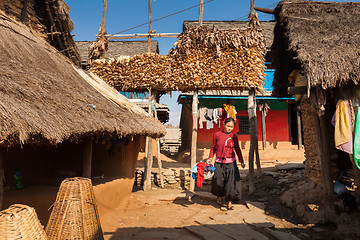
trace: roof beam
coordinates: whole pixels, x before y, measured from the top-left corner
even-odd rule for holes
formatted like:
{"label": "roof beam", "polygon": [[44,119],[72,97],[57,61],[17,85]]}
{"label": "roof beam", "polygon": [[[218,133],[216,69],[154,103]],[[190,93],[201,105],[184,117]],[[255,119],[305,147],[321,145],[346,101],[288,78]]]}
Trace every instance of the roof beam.
{"label": "roof beam", "polygon": [[274,9],[270,9],[266,8],[255,7],[255,10],[261,12],[269,14],[275,14],[275,10]]}
{"label": "roof beam", "polygon": [[177,36],[181,33],[152,33],[150,34],[147,33],[143,34],[126,34],[112,35],[108,35],[108,38],[111,39],[129,39],[144,38],[148,38],[149,36],[154,37],[179,37]]}

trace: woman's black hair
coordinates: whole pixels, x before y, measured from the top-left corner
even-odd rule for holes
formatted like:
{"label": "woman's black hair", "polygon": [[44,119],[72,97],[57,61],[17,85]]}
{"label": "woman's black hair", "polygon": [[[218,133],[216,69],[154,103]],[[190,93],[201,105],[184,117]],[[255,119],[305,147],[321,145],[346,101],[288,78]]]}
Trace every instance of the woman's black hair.
{"label": "woman's black hair", "polygon": [[226,118],[224,122],[224,126],[225,125],[230,122],[233,122],[235,125],[235,120],[233,118],[229,117],[230,118]]}

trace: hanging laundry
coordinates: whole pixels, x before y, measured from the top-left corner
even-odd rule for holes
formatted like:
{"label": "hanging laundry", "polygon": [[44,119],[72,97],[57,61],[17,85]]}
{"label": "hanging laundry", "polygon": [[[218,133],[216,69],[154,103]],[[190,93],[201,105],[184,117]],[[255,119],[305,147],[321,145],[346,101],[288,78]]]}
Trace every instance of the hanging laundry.
{"label": "hanging laundry", "polygon": [[208,108],[206,114],[206,129],[212,129],[214,126],[214,117],[213,113],[214,109],[212,109]]}
{"label": "hanging laundry", "polygon": [[332,123],[335,127],[335,133],[334,135],[335,145],[337,149],[341,150],[350,154],[353,154],[353,139],[352,135],[351,116],[351,111],[348,102],[343,100],[339,100],[336,105],[336,110],[334,115],[332,119]]}
{"label": "hanging laundry", "polygon": [[259,110],[264,113],[265,118],[266,117],[268,113],[268,112],[270,109],[270,107],[266,104],[264,100],[261,100],[258,105]]}
{"label": "hanging laundry", "polygon": [[199,109],[199,128],[202,129],[203,129],[203,123],[207,121],[206,119],[206,115],[207,109],[206,107],[202,107],[200,108]]}
{"label": "hanging laundry", "polygon": [[236,114],[237,114],[236,110],[234,106],[229,104],[224,104],[224,109],[227,114],[227,117],[231,117],[232,118],[236,121]]}
{"label": "hanging laundry", "polygon": [[222,127],[220,125],[220,123],[222,119],[223,113],[223,109],[221,108],[217,108],[217,110],[216,123],[218,124],[218,128]]}
{"label": "hanging laundry", "polygon": [[358,109],[356,116],[355,128],[354,141],[354,161],[356,166],[360,169],[360,112]]}
{"label": "hanging laundry", "polygon": [[219,119],[218,110],[218,108],[215,108],[213,112],[213,117],[214,121],[213,119],[214,123],[216,123],[217,124]]}

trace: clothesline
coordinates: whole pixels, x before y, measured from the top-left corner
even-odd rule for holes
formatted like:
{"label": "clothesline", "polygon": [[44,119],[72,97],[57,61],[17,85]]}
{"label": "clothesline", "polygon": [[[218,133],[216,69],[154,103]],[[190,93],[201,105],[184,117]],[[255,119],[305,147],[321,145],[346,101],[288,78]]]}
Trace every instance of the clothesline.
{"label": "clothesline", "polygon": [[235,106],[228,104],[224,104],[223,108],[209,108],[203,107],[199,108],[199,128],[203,130],[203,124],[205,121],[206,125],[206,129],[208,130],[214,128],[214,124],[218,124],[219,129],[220,127],[220,122],[224,120],[225,118],[230,117],[234,119],[236,122],[236,116],[237,112],[236,111]]}

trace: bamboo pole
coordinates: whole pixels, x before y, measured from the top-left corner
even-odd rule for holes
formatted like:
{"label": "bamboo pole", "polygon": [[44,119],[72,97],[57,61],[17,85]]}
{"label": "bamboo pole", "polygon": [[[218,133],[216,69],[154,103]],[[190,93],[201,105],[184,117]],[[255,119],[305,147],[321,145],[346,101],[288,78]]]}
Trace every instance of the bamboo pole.
{"label": "bamboo pole", "polygon": [[148,41],[147,52],[150,53],[151,51],[151,41],[152,25],[152,18],[151,13],[152,15],[151,4],[151,0],[148,0],[148,8],[149,22]]}
{"label": "bamboo pole", "polygon": [[[193,121],[192,122],[192,130],[191,149],[191,157],[190,168],[196,164],[197,144],[197,140],[198,120],[198,91],[194,91],[193,95],[192,110]],[[194,180],[191,176],[190,181],[190,191],[194,191],[195,187],[195,178]]]}
{"label": "bamboo pole", "polygon": [[[153,146],[151,137],[147,136],[146,138],[147,144],[147,154],[145,160],[144,179],[144,183],[143,190],[146,191],[151,189],[151,173],[153,162],[153,150],[152,146]],[[150,87],[149,89],[149,99],[148,112],[151,117],[152,115],[152,105],[151,107],[152,99],[152,93]]]}
{"label": "bamboo pole", "polygon": [[261,112],[261,118],[262,122],[261,120],[262,126],[262,142],[263,150],[265,150],[266,146],[266,131],[265,116],[265,105],[264,103],[264,107]]}
{"label": "bamboo pole", "polygon": [[93,140],[92,137],[88,137],[90,138],[85,139],[84,144],[83,163],[83,176],[87,178],[91,178],[92,157]]}
{"label": "bamboo pole", "polygon": [[4,176],[4,163],[3,152],[1,148],[0,151],[0,211],[2,210],[2,206],[4,191],[4,180],[3,182]]}
{"label": "bamboo pole", "polygon": [[249,165],[249,193],[253,193],[254,191],[255,186],[254,165],[254,151],[255,145],[254,147],[255,137],[254,130],[256,130],[255,127],[256,114],[255,109],[255,91],[252,87],[252,89],[249,89],[248,104],[248,112],[250,127],[250,140],[249,159],[248,157]]}
{"label": "bamboo pole", "polygon": [[[192,117],[193,115],[192,127],[191,149],[190,156],[191,154],[190,168],[196,164],[197,146],[197,141],[198,121],[198,92],[196,89],[193,93],[192,108]],[[203,22],[203,0],[200,0],[199,11],[199,25],[201,26]],[[191,176],[190,179],[190,191],[194,191],[195,189],[195,178],[194,180]]]}
{"label": "bamboo pole", "polygon": [[255,14],[255,0],[250,0],[250,17],[254,16]]}
{"label": "bamboo pole", "polygon": [[[113,37],[146,37],[146,38],[150,35],[147,33],[137,33],[133,34],[123,34],[109,35],[105,35],[110,38]],[[167,37],[165,36],[174,37],[178,37],[179,34],[182,34],[180,33],[151,33],[150,36],[153,37]]]}
{"label": "bamboo pole", "polygon": [[299,150],[302,149],[302,139],[301,124],[301,113],[299,109],[298,110],[299,105],[296,109],[297,117],[297,124],[298,140],[298,148]]}
{"label": "bamboo pole", "polygon": [[[161,188],[164,188],[164,180],[162,172],[162,165],[160,151],[160,139],[158,138],[156,139],[157,147],[157,160],[159,172],[160,184]],[[156,106],[157,100],[156,102],[156,98],[154,95],[154,100],[155,106],[154,110],[155,118],[158,119],[157,111]]]}
{"label": "bamboo pole", "polygon": [[199,9],[199,25],[201,26],[203,23],[203,10],[204,8],[203,4],[203,0],[200,0]]}
{"label": "bamboo pole", "polygon": [[[260,176],[262,175],[262,171],[261,166],[259,154],[258,140],[257,125],[257,118],[255,113],[254,126],[254,135],[255,133],[254,142],[254,150],[256,159],[257,175]],[[255,107],[256,109],[256,105],[255,103]]]}
{"label": "bamboo pole", "polygon": [[[149,38],[149,34],[144,35],[146,36],[142,35],[137,35],[120,37],[114,36],[109,37],[108,39],[115,39],[119,40],[126,39],[134,39],[145,38]],[[177,35],[160,34],[150,34],[150,37],[163,37],[172,38],[176,38],[179,36]]]}
{"label": "bamboo pole", "polygon": [[103,7],[102,22],[102,26],[101,33],[104,34],[106,33],[106,22],[107,6],[107,0],[103,0]]}
{"label": "bamboo pole", "polygon": [[21,17],[20,21],[24,24],[26,24],[27,16],[28,5],[30,0],[24,0],[23,2],[23,6],[21,12]]}

